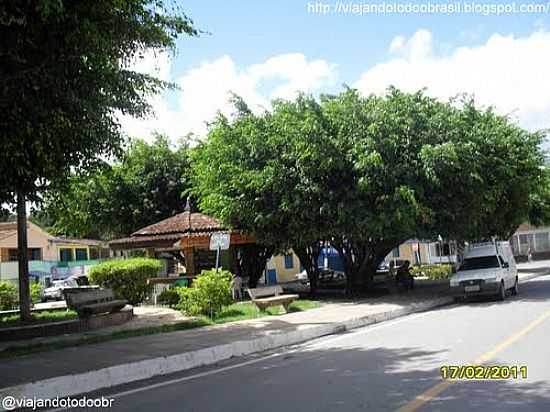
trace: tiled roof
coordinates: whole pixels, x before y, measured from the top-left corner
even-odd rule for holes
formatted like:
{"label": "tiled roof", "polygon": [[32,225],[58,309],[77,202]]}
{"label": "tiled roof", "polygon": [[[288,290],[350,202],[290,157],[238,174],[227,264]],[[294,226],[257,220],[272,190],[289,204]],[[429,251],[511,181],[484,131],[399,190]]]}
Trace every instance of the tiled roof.
{"label": "tiled roof", "polygon": [[161,241],[171,241],[175,243],[177,240],[181,239],[182,234],[178,233],[173,234],[156,235],[146,236],[134,236],[123,238],[113,240],[108,243],[111,245],[117,245],[128,244],[143,243]]}
{"label": "tiled roof", "polygon": [[202,231],[214,231],[223,229],[221,223],[216,219],[201,213],[191,213],[189,217],[189,212],[183,212],[154,224],[141,229],[133,233],[132,237],[137,236],[141,236],[165,234],[177,233],[182,234],[189,232]]}
{"label": "tiled roof", "polygon": [[104,244],[105,242],[99,240],[89,239],[77,239],[61,237],[56,237],[52,239],[52,242],[57,243],[79,244],[83,245],[92,246],[100,246]]}
{"label": "tiled roof", "polygon": [[10,231],[17,230],[17,222],[7,221],[9,222],[0,222],[0,231]]}
{"label": "tiled roof", "polygon": [[515,230],[518,231],[523,231],[532,230],[536,228],[536,227],[531,225],[528,223],[523,223]]}
{"label": "tiled roof", "polygon": [[195,213],[183,212],[154,224],[141,229],[133,233],[130,237],[112,240],[108,243],[114,247],[123,248],[125,245],[138,248],[146,245],[149,246],[159,245],[168,243],[172,244],[180,240],[183,236],[192,237],[209,236],[210,233],[224,230],[219,220],[201,213]]}

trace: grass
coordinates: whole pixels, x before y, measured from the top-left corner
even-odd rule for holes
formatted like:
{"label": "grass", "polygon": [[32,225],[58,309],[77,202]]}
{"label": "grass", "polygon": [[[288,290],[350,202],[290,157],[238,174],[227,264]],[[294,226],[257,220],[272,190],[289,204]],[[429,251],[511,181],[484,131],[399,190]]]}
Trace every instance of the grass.
{"label": "grass", "polygon": [[27,322],[20,321],[20,314],[13,314],[2,316],[0,316],[0,329],[5,328],[19,326],[27,326],[45,323],[64,321],[78,318],[77,312],[72,311],[44,311],[40,312],[36,312],[32,314],[32,320]]}
{"label": "grass", "polygon": [[[241,304],[234,304],[227,307],[213,320],[213,323],[218,324],[242,320],[259,318],[267,316],[279,315],[283,313],[282,306],[276,306],[268,308],[264,311],[259,311],[253,303],[243,303]],[[289,313],[302,311],[319,307],[320,305],[318,301],[304,300],[299,300],[292,303],[289,308]]]}
{"label": "grass", "polygon": [[[138,329],[117,331],[107,335],[86,336],[73,339],[62,339],[22,346],[15,346],[7,347],[0,352],[0,359],[10,358],[34,353],[105,342],[133,337],[172,332],[197,328],[211,325],[237,321],[278,315],[282,313],[282,307],[278,306],[269,308],[265,311],[259,311],[253,303],[243,303],[241,304],[234,304],[227,307],[213,320],[207,317],[200,317],[173,324],[147,327]],[[320,306],[319,302],[308,300],[299,300],[292,303],[289,308],[289,312],[297,312],[315,308]],[[60,312],[65,314],[68,312]]]}

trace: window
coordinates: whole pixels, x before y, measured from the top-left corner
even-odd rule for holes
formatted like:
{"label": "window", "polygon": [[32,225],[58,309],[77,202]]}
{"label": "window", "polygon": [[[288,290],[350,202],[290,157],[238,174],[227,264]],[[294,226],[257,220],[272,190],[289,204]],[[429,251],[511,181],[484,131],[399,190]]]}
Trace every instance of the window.
{"label": "window", "polygon": [[462,271],[482,269],[496,268],[500,267],[499,261],[495,255],[491,256],[485,256],[481,257],[469,258],[465,259],[460,269]]}
{"label": "window", "polygon": [[18,249],[14,248],[10,248],[9,250],[8,248],[8,261],[17,261],[18,259]]}
{"label": "window", "polygon": [[42,249],[40,248],[31,248],[29,249],[28,250],[28,256],[29,260],[42,260]]}
{"label": "window", "polygon": [[399,258],[400,256],[400,252],[399,247],[397,247],[392,250],[392,257],[395,258]]}
{"label": "window", "polygon": [[75,248],[76,260],[79,261],[84,260],[88,260],[88,256],[87,249],[83,248],[77,248],[76,250]]}
{"label": "window", "polygon": [[92,247],[90,248],[89,249],[89,259],[93,260],[95,259],[99,259],[99,251],[97,248],[93,247]]}
{"label": "window", "polygon": [[549,233],[547,232],[543,232],[541,233],[536,233],[535,236],[535,246],[536,246],[535,250],[538,252],[544,252],[550,250]]}
{"label": "window", "polygon": [[531,249],[531,253],[533,250],[533,235],[531,234],[520,234],[519,236],[520,252],[521,255],[527,255],[529,249]]}
{"label": "window", "polygon": [[291,269],[294,267],[293,256],[294,255],[288,254],[284,256],[284,259],[285,269]]}
{"label": "window", "polygon": [[73,257],[73,250],[69,248],[61,248],[60,251],[60,261],[65,262],[71,261],[74,260]]}
{"label": "window", "polygon": [[[27,250],[27,256],[28,260],[42,260],[42,249],[40,248],[30,248],[28,249]],[[16,248],[11,248],[9,249],[8,250],[8,261],[17,261],[18,259],[18,249]]]}
{"label": "window", "polygon": [[439,257],[446,256],[450,256],[455,254],[455,246],[449,243],[442,243],[444,244],[439,243],[435,243],[435,256]]}

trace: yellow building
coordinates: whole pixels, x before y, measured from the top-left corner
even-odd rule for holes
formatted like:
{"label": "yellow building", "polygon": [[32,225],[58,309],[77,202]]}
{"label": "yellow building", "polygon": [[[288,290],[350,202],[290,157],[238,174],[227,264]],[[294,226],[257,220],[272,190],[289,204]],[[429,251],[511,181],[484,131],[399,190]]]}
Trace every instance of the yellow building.
{"label": "yellow building", "polygon": [[[109,250],[103,242],[97,240],[83,239],[70,239],[53,236],[32,222],[27,222],[27,229],[29,269],[30,275],[39,278],[49,277],[52,279],[65,277],[74,274],[85,274],[88,267],[96,263],[100,259],[109,257]],[[8,280],[15,281],[18,277],[18,271],[17,226],[16,222],[1,222],[0,227],[0,281]]]}
{"label": "yellow building", "polygon": [[424,240],[410,239],[403,243],[386,257],[386,261],[390,261],[393,259],[408,260],[413,265],[435,264],[444,263],[454,263],[457,259],[457,249],[456,242],[450,241],[428,241]]}
{"label": "yellow building", "polygon": [[287,254],[279,255],[275,255],[271,257],[266,266],[266,278],[267,284],[284,283],[294,281],[296,280],[296,275],[302,270],[300,262],[298,258],[291,249]]}

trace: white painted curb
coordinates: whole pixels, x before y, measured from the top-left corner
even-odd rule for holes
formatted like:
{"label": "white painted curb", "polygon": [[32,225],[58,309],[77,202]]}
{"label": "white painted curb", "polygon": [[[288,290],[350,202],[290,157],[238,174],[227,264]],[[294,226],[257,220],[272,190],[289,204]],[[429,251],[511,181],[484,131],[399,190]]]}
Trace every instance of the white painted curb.
{"label": "white painted curb", "polygon": [[350,319],[346,321],[296,330],[286,333],[279,333],[255,339],[236,342],[169,356],[156,358],[104,368],[74,375],[66,375],[0,389],[0,399],[10,395],[16,398],[51,398],[59,396],[69,396],[85,393],[153,377],[213,364],[234,357],[246,355],[300,343],[316,338],[385,321],[417,312],[425,311],[433,308],[451,303],[453,298],[444,297],[425,302],[412,304],[408,307],[391,311]]}

